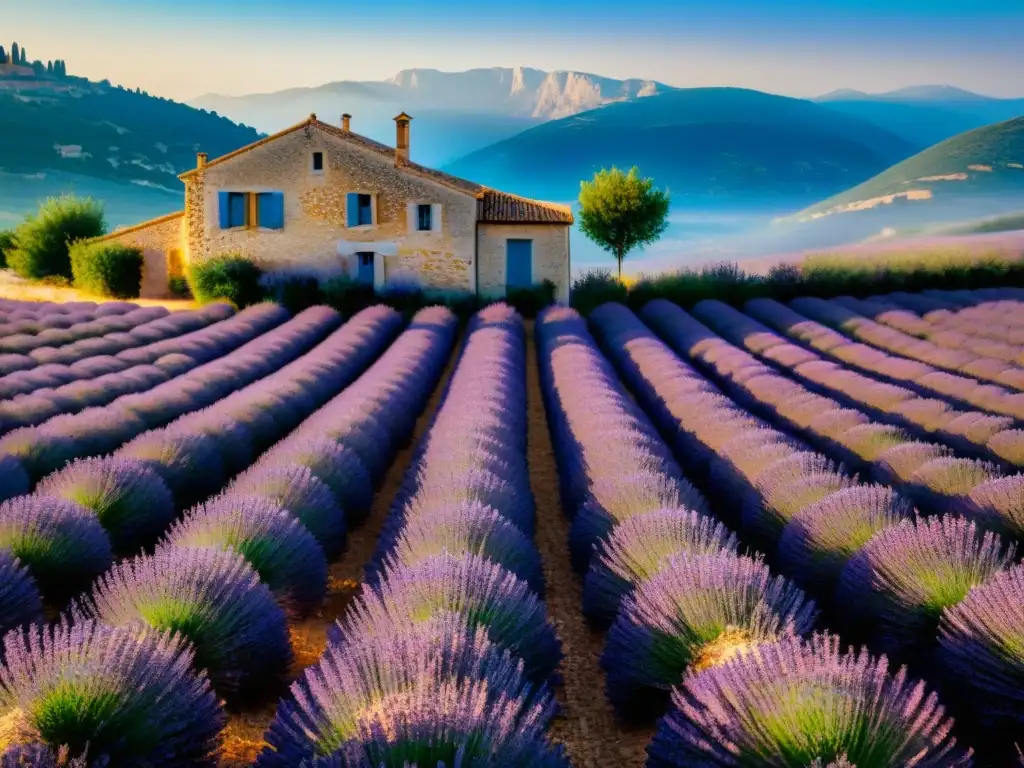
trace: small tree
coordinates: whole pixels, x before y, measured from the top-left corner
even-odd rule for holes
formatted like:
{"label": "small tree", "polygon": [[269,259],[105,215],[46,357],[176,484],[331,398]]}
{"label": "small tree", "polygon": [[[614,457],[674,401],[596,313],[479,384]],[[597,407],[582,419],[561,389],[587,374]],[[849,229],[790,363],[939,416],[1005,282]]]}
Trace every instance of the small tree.
{"label": "small tree", "polygon": [[591,182],[582,181],[579,198],[580,212],[580,227],[584,234],[603,249],[613,254],[618,264],[618,276],[621,281],[623,259],[635,247],[655,242],[666,229],[670,201],[669,192],[654,188],[652,179],[641,179],[635,166],[626,174],[614,166],[609,170],[598,171]]}
{"label": "small tree", "polygon": [[3,45],[0,45],[0,64],[3,64],[7,62],[7,57],[5,49]]}
{"label": "small tree", "polygon": [[0,230],[0,269],[7,269],[7,253],[13,250],[15,245],[14,232],[7,230]]}
{"label": "small tree", "polygon": [[70,246],[77,241],[96,237],[105,233],[105,224],[102,204],[89,198],[84,199],[68,195],[46,200],[35,215],[30,215],[15,231],[16,246],[7,255],[8,264],[18,275],[30,279],[37,279],[54,276],[72,278],[72,273],[69,252]]}
{"label": "small tree", "polygon": [[52,60],[48,60],[46,66],[46,73],[51,76],[54,74],[54,65]]}
{"label": "small tree", "polygon": [[12,45],[11,60],[12,64],[16,65],[20,64],[21,60],[20,55],[20,48],[16,41]]}

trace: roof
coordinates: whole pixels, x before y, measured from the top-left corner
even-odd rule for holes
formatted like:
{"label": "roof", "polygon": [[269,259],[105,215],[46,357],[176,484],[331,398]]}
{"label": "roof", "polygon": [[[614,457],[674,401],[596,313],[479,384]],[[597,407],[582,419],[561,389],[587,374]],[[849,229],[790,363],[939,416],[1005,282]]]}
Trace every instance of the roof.
{"label": "roof", "polygon": [[91,243],[104,241],[128,234],[154,226],[169,222],[182,217],[185,215],[185,211],[178,211],[137,224],[127,227],[117,229],[107,234],[85,240],[84,242]]}
{"label": "roof", "polygon": [[[395,163],[398,169],[475,197],[481,202],[478,206],[478,219],[483,222],[500,223],[542,223],[573,224],[573,216],[569,207],[530,199],[498,191],[459,177],[409,161]],[[315,115],[311,115],[307,120],[208,162],[201,168],[192,169],[178,176],[182,180],[186,180],[199,172],[224,163],[240,155],[302,129],[312,127],[330,135],[392,160],[396,157],[394,148],[342,128],[318,120]],[[148,222],[145,226],[156,222]]]}

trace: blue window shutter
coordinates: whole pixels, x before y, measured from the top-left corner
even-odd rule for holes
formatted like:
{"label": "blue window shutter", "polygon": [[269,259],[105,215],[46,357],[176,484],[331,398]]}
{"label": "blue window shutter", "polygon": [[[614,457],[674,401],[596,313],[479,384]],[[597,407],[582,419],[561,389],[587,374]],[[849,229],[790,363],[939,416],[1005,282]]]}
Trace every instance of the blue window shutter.
{"label": "blue window shutter", "polygon": [[347,226],[352,227],[358,226],[359,222],[359,197],[357,193],[347,193],[346,200]]}
{"label": "blue window shutter", "polygon": [[260,193],[257,199],[257,210],[258,226],[270,229],[282,229],[284,223],[283,194],[278,192]]}
{"label": "blue window shutter", "polygon": [[228,227],[245,227],[247,218],[246,212],[247,208],[247,195],[244,193],[228,193]]}
{"label": "blue window shutter", "polygon": [[228,192],[222,191],[218,193],[219,211],[219,223],[221,229],[225,229],[230,228],[231,224],[230,219],[229,196]]}

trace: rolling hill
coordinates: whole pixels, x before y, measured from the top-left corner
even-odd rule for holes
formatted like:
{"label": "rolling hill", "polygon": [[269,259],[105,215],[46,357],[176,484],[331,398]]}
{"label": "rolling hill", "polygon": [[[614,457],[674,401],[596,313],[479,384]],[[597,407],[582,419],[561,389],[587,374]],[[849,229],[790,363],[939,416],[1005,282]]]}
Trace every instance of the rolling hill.
{"label": "rolling hill", "polygon": [[176,102],[76,77],[60,83],[22,79],[0,81],[0,212],[0,224],[35,209],[40,198],[70,188],[81,194],[95,194],[113,204],[113,221],[120,219],[116,210],[122,199],[132,198],[132,216],[143,210],[158,215],[181,206],[183,188],[176,175],[194,166],[196,152],[202,150],[215,157],[257,140],[260,134],[256,130]]}
{"label": "rolling hill", "polygon": [[[895,202],[900,210],[912,208],[923,209],[934,219],[944,218],[943,208],[956,207],[960,219],[964,217],[964,201],[972,199],[989,201],[1001,199],[1019,205],[1019,199],[1024,196],[1024,118],[1017,118],[969,131],[942,142],[890,168],[865,182],[802,211],[796,218],[806,220],[833,215],[884,209]],[[905,225],[901,221],[887,226]]]}
{"label": "rolling hill", "polygon": [[833,91],[814,100],[831,109],[868,120],[902,136],[922,150],[946,139],[969,130],[1024,115],[1024,99],[1004,99],[985,96],[950,86],[937,85],[933,86],[915,86],[881,94],[870,94],[848,89]]}
{"label": "rolling hill", "polygon": [[519,67],[476,69],[460,72],[445,72],[429,69],[405,69],[386,81],[339,81],[312,88],[295,88],[277,92],[233,97],[208,94],[188,101],[193,106],[213,110],[270,133],[282,129],[313,112],[335,122],[343,111],[353,115],[352,129],[379,141],[393,145],[395,129],[392,118],[402,110],[413,115],[411,155],[415,161],[431,166],[439,165],[547,121],[617,101],[671,90],[661,83],[639,80],[618,80],[580,72],[551,72]]}
{"label": "rolling hill", "polygon": [[812,102],[737,88],[699,88],[674,90],[645,98],[611,104],[544,124],[449,163],[445,170],[518,193],[558,200],[575,199],[579,183],[604,166],[636,166],[672,191],[674,202],[764,203],[768,200],[783,201],[810,200],[822,192],[844,189],[913,154],[915,147],[905,139],[861,119],[845,115]]}

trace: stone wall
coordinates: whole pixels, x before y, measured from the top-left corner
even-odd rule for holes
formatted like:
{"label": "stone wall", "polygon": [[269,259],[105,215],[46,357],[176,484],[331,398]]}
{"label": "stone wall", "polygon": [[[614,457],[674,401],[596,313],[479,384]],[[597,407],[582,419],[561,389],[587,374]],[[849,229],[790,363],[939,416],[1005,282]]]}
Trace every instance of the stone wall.
{"label": "stone wall", "polygon": [[481,295],[491,298],[505,296],[506,262],[506,240],[511,239],[528,239],[533,241],[533,282],[539,283],[546,279],[552,281],[557,287],[556,298],[561,301],[567,301],[569,297],[570,277],[568,226],[552,224],[506,224],[480,223],[478,232],[479,288]]}
{"label": "stone wall", "polygon": [[[92,242],[115,242],[142,249],[144,257],[140,297],[145,298],[168,298],[170,294],[168,282],[170,277],[179,276],[185,257],[183,252],[186,248],[187,230],[184,212],[179,212],[112,233]],[[178,271],[179,275],[172,275],[171,271]]]}
{"label": "stone wall", "polygon": [[[224,163],[206,167],[200,174],[187,180],[186,194],[190,208],[201,203],[203,221],[190,225],[190,261],[197,261],[217,254],[238,252],[268,269],[349,270],[349,253],[375,250],[374,243],[388,243],[382,262],[387,276],[415,275],[428,287],[474,290],[474,254],[477,202],[473,195],[395,169],[394,160],[309,125],[249,150]],[[222,191],[284,193],[284,225],[282,229],[220,229],[218,193]],[[346,195],[351,192],[376,194],[376,224],[347,228]],[[406,210],[410,202],[442,205],[440,232],[411,232]],[[312,152],[324,152],[324,171],[313,171]]]}

